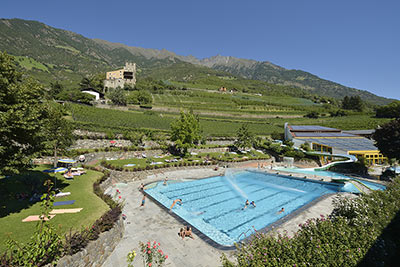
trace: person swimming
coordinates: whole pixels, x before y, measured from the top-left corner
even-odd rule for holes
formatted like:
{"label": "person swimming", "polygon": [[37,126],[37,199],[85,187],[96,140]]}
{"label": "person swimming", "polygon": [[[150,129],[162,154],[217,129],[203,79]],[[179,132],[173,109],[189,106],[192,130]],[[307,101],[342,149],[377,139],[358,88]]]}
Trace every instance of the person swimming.
{"label": "person swimming", "polygon": [[254,201],[253,200],[250,204],[254,207],[256,207],[256,205]]}
{"label": "person swimming", "polygon": [[284,212],[286,210],[282,207],[280,211],[276,212],[279,214]]}
{"label": "person swimming", "polygon": [[170,211],[171,211],[173,207],[174,207],[177,202],[180,202],[178,203],[182,204],[182,199],[176,199],[175,201],[174,199],[172,206],[171,204]]}

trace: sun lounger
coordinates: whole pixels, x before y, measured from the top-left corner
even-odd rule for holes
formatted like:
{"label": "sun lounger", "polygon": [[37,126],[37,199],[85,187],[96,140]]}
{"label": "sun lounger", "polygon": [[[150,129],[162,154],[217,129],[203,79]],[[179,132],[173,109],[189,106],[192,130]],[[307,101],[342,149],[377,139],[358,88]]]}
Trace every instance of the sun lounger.
{"label": "sun lounger", "polygon": [[75,203],[75,200],[70,200],[68,201],[63,201],[55,202],[54,201],[53,206],[70,205]]}
{"label": "sun lounger", "polygon": [[[40,217],[42,216],[36,215],[32,215],[30,216],[29,216],[22,220],[22,222],[26,222],[39,221],[42,219]],[[57,215],[49,215],[50,218],[45,217],[44,221],[45,219],[46,221],[53,218],[53,217]]]}
{"label": "sun lounger", "polygon": [[64,174],[64,178],[69,179],[73,179],[74,178],[73,175],[70,175]]}
{"label": "sun lounger", "polygon": [[59,214],[72,213],[76,213],[80,212],[83,208],[75,208],[73,209],[54,209],[49,213],[52,214]]}
{"label": "sun lounger", "polygon": [[55,197],[62,197],[67,196],[72,194],[69,192],[60,192],[56,194]]}

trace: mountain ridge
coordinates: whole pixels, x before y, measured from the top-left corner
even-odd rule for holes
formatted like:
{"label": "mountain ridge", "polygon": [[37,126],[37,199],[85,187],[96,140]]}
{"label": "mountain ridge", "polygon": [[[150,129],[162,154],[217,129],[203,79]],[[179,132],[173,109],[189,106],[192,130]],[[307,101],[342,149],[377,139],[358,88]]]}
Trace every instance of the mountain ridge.
{"label": "mountain ridge", "polygon": [[[334,82],[322,79],[315,75],[301,70],[289,70],[267,61],[261,61],[218,55],[206,58],[199,59],[191,55],[187,56],[179,55],[171,51],[136,47],[99,39],[91,39],[71,31],[51,27],[41,22],[18,19],[0,19],[0,49],[18,57],[20,65],[24,67],[25,57],[29,59],[32,66],[28,73],[43,80],[50,79],[60,79],[72,83],[88,75],[108,71],[123,66],[126,61],[136,62],[141,74],[151,74],[160,69],[164,74],[163,79],[176,79],[185,80],[186,76],[190,76],[187,70],[179,74],[179,70],[192,69],[208,76],[215,76],[230,75],[246,79],[263,81],[272,84],[295,87],[318,95],[339,98],[346,96],[360,95],[362,99],[375,104],[387,104],[393,100],[375,95],[367,91],[348,87]],[[177,72],[169,76],[163,69],[167,68],[172,69],[177,68]]]}

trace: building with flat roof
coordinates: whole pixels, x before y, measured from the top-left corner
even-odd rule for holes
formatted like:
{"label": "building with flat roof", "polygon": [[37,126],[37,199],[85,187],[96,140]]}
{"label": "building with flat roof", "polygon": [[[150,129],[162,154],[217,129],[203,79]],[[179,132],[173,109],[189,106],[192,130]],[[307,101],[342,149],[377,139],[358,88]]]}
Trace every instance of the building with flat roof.
{"label": "building with flat roof", "polygon": [[[362,156],[367,160],[369,164],[381,164],[387,160],[380,152],[372,140],[367,138],[337,129],[328,127],[309,125],[290,125],[285,122],[285,140],[289,140],[293,142],[296,147],[299,147],[303,144],[308,144],[312,150],[332,154],[341,154],[358,156]],[[322,160],[326,160],[325,156]]]}

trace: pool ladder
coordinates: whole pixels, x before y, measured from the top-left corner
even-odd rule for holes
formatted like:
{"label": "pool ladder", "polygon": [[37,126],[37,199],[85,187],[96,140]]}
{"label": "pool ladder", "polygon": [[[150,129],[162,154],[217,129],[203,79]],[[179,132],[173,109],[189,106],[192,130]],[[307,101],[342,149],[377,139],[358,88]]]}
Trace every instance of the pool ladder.
{"label": "pool ladder", "polygon": [[251,232],[253,228],[256,233],[257,231],[253,225],[251,230],[251,228],[246,231],[244,231],[238,236],[237,240],[240,240],[240,238],[243,234],[246,239],[247,236],[246,235],[250,230]]}

